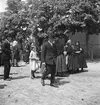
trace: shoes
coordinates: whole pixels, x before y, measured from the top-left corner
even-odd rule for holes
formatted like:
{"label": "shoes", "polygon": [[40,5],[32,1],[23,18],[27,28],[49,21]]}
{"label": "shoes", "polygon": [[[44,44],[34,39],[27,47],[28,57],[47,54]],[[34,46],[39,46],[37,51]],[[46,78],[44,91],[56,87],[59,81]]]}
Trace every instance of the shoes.
{"label": "shoes", "polygon": [[55,79],[54,83],[58,83],[57,79],[56,81]]}
{"label": "shoes", "polygon": [[34,79],[35,77],[34,71],[32,69],[31,71],[31,79]]}
{"label": "shoes", "polygon": [[41,79],[41,82],[42,86],[45,86],[45,83],[43,79]]}
{"label": "shoes", "polygon": [[33,75],[32,77],[31,75],[31,79],[34,79]]}
{"label": "shoes", "polygon": [[57,85],[53,83],[51,83],[50,86],[58,88],[58,85]]}
{"label": "shoes", "polygon": [[82,73],[84,71],[82,67],[81,70]]}
{"label": "shoes", "polygon": [[9,79],[12,79],[12,77],[9,77]]}
{"label": "shoes", "polygon": [[19,65],[16,65],[16,67],[19,67]]}
{"label": "shoes", "polygon": [[9,78],[3,80],[7,81],[11,81],[11,79]]}
{"label": "shoes", "polygon": [[35,74],[33,72],[33,76],[35,79]]}

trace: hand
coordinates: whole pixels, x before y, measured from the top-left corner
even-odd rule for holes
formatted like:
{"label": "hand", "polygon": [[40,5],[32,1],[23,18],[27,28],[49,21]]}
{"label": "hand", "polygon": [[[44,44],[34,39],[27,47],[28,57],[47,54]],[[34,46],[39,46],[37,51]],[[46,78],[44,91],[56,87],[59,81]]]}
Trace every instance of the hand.
{"label": "hand", "polygon": [[43,62],[41,68],[42,72],[45,72],[46,70],[45,62]]}

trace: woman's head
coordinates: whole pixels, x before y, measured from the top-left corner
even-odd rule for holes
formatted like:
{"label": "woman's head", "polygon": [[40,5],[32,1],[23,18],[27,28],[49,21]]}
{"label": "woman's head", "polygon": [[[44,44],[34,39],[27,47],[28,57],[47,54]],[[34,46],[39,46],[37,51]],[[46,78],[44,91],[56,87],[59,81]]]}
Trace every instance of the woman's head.
{"label": "woman's head", "polygon": [[71,45],[71,41],[70,39],[66,42]]}
{"label": "woman's head", "polygon": [[31,50],[34,51],[36,51],[36,47],[35,46],[31,46]]}
{"label": "woman's head", "polygon": [[76,41],[75,44],[76,46],[80,46],[80,42],[78,41]]}
{"label": "woman's head", "polygon": [[31,50],[36,51],[36,47],[33,42],[31,45]]}

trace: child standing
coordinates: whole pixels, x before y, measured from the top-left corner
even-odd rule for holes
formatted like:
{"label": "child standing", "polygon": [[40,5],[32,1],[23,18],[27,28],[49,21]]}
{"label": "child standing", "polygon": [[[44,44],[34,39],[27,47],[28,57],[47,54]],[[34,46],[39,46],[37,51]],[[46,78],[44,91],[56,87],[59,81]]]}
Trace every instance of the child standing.
{"label": "child standing", "polygon": [[29,58],[30,60],[30,65],[31,75],[31,79],[35,78],[35,74],[34,74],[39,68],[38,60],[39,60],[37,56],[36,47],[35,46],[31,46],[31,50]]}

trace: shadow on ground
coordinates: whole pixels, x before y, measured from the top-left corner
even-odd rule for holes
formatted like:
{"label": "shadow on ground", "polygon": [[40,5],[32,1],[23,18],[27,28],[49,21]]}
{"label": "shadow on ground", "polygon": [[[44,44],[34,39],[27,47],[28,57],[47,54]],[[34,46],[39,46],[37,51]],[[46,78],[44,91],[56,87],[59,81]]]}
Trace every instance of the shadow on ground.
{"label": "shadow on ground", "polygon": [[18,77],[14,77],[10,80],[15,80],[20,79],[29,78],[29,76],[16,76]]}
{"label": "shadow on ground", "polygon": [[99,63],[100,62],[100,58],[96,59],[90,60],[87,60],[88,63]]}
{"label": "shadow on ground", "polygon": [[3,79],[4,77],[4,75],[2,73],[0,76],[0,79]]}
{"label": "shadow on ground", "polygon": [[78,71],[70,71],[69,74],[77,74],[87,72],[90,70],[86,70],[80,71],[82,70]]}
{"label": "shadow on ground", "polygon": [[19,74],[17,73],[10,73],[10,75]]}
{"label": "shadow on ground", "polygon": [[65,79],[61,77],[57,77],[56,81],[58,86],[60,85],[64,85],[70,83],[70,81],[63,80]]}
{"label": "shadow on ground", "polygon": [[27,65],[19,65],[17,66],[11,66],[14,68],[23,67]]}
{"label": "shadow on ground", "polygon": [[0,83],[0,89],[4,89],[4,87],[8,86],[4,84],[2,86]]}

